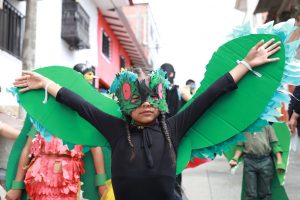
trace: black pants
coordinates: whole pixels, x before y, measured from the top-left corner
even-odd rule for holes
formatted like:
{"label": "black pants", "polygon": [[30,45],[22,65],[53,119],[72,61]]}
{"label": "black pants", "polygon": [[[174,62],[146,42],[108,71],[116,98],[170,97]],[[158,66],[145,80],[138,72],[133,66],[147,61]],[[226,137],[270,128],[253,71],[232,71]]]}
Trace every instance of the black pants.
{"label": "black pants", "polygon": [[272,179],[275,172],[273,160],[271,156],[267,156],[259,158],[257,158],[245,155],[244,158],[244,167],[245,191],[245,200],[254,200],[258,198],[260,200],[270,200],[271,198],[271,189]]}
{"label": "black pants", "polygon": [[175,200],[181,200],[182,198],[182,191],[181,187],[182,179],[182,174],[179,174],[176,178],[175,189],[174,194],[175,192]]}

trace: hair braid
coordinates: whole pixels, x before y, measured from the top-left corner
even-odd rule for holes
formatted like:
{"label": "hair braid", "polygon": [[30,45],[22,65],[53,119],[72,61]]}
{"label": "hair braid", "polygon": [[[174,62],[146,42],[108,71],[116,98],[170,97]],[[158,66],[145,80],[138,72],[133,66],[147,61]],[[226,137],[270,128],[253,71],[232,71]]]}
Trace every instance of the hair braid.
{"label": "hair braid", "polygon": [[135,149],[133,143],[131,139],[131,133],[129,128],[130,118],[128,117],[126,117],[127,123],[126,121],[125,127],[127,136],[127,140],[131,148],[131,153],[130,160],[134,160],[133,159],[135,156]]}
{"label": "hair braid", "polygon": [[161,113],[158,118],[159,120],[159,122],[162,132],[164,135],[168,144],[170,150],[170,154],[172,162],[172,163],[175,167],[176,160],[176,157],[175,153],[171,139],[167,126],[167,125],[165,121],[166,118],[165,113]]}

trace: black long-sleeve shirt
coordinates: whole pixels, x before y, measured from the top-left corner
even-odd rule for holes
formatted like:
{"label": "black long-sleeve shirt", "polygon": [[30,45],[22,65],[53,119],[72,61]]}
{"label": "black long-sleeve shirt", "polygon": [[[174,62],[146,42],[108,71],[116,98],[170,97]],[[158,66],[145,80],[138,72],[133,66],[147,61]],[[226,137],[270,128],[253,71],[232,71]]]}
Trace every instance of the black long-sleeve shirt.
{"label": "black long-sleeve shirt", "polygon": [[[58,93],[56,99],[60,102],[72,108],[99,130],[106,138],[110,144],[112,149],[112,182],[116,200],[172,200],[174,195],[175,175],[175,166],[171,159],[168,145],[158,123],[151,126],[140,129],[134,126],[129,127],[132,137],[132,142],[135,148],[135,155],[134,159],[130,160],[131,154],[131,148],[128,143],[125,128],[125,121],[105,113],[86,101],[76,94],[65,88],[61,88]],[[176,152],[179,141],[200,116],[223,94],[236,88],[237,86],[229,73],[219,79],[202,94],[193,101],[185,110],[166,120],[167,126],[169,130],[175,151]],[[153,162],[153,166],[149,167],[149,155]]]}
{"label": "black long-sleeve shirt", "polygon": [[289,106],[289,111],[290,117],[293,111],[294,111],[298,114],[300,114],[300,100],[299,102],[300,96],[300,86],[296,86],[293,92],[293,96],[295,97],[291,97],[291,100]]}

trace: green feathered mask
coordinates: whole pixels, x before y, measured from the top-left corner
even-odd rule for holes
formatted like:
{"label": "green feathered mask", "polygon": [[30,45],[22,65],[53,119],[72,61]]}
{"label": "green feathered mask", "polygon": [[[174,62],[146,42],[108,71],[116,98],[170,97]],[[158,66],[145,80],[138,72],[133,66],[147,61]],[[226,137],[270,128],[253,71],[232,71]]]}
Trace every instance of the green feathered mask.
{"label": "green feathered mask", "polygon": [[125,71],[118,74],[112,83],[110,90],[110,92],[114,94],[118,99],[118,103],[121,109],[124,114],[130,115],[132,111],[138,107],[142,104],[147,101],[152,105],[157,108],[162,112],[168,112],[168,107],[166,101],[166,90],[170,88],[170,83],[165,77],[165,72],[159,69],[149,75],[149,79],[145,80],[146,79],[140,80],[138,79],[138,75],[134,73],[129,71]]}

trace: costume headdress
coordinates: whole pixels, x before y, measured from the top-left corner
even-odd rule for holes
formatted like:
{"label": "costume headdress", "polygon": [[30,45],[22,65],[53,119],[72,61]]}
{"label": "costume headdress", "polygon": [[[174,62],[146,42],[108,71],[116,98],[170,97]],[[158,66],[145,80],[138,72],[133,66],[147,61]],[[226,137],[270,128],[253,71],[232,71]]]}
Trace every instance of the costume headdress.
{"label": "costume headdress", "polygon": [[168,112],[168,107],[166,101],[166,89],[170,88],[170,83],[165,77],[165,72],[159,69],[154,72],[149,76],[149,80],[139,80],[138,75],[134,73],[129,71],[125,71],[118,74],[111,85],[110,92],[114,94],[118,99],[118,103],[123,113],[130,115],[131,112],[138,107],[143,103],[147,101],[152,105],[157,108],[162,112]]}

